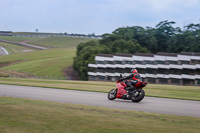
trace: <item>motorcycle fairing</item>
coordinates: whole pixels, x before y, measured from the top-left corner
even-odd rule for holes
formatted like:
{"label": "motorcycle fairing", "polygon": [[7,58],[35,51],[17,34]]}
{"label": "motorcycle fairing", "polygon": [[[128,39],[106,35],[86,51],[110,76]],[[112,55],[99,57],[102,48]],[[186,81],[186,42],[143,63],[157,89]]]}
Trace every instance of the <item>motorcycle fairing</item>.
{"label": "motorcycle fairing", "polygon": [[119,83],[121,82],[117,83],[117,89],[118,87],[117,96],[115,97],[120,98],[125,94],[127,94],[127,92],[124,88],[128,86],[124,83]]}
{"label": "motorcycle fairing", "polygon": [[147,83],[143,82],[137,82],[134,86],[134,87],[139,88],[145,87]]}

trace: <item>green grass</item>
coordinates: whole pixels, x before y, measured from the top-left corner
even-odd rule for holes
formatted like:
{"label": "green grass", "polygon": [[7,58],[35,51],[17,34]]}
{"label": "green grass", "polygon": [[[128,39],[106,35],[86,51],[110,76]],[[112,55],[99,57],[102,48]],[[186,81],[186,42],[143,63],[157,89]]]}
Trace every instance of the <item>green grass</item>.
{"label": "green grass", "polygon": [[39,40],[42,38],[40,37],[21,37],[7,36],[0,36],[0,39],[5,40],[16,42],[21,42],[27,40]]}
{"label": "green grass", "polygon": [[[94,38],[72,37],[53,37],[55,36],[47,37],[20,37],[4,36],[0,36],[0,40],[1,39],[17,42],[21,42],[26,40],[27,42],[28,43],[36,45],[52,47],[57,47],[59,48],[55,48],[46,50],[42,50],[31,52],[25,53],[21,53],[25,50],[31,50],[31,49],[24,47],[12,44],[0,42],[0,46],[4,47],[10,53],[14,55],[3,56],[0,56],[0,63],[1,69],[12,70],[21,72],[25,72],[37,75],[44,78],[66,79],[63,72],[65,68],[72,65],[73,63],[73,57],[75,57],[76,47],[79,43],[84,42],[86,42],[90,40],[94,40]],[[17,54],[15,53],[20,53],[22,54]]]}
{"label": "green grass", "polygon": [[26,72],[40,76],[57,76],[64,77],[63,72],[64,69],[69,66],[72,65],[73,61],[73,57],[75,56],[75,49],[59,48],[55,49],[41,50],[32,52],[17,54],[10,55],[4,56],[0,56],[0,64],[12,64],[10,65],[5,67],[1,67],[1,69],[12,70]]}
{"label": "green grass", "polygon": [[78,37],[69,37],[63,36],[65,37],[57,36],[41,37],[21,37],[5,36],[0,36],[0,39],[16,42],[21,42],[27,40],[28,40],[27,43],[35,45],[50,47],[59,48],[63,47],[66,48],[76,48],[76,47],[79,43],[83,43],[91,40],[95,40],[94,38]]}
{"label": "green grass", "polygon": [[80,105],[67,104],[63,103],[49,102],[33,100],[21,99],[4,97],[0,97],[0,133],[134,133],[189,133],[199,133],[200,129],[199,122],[200,124],[200,118],[186,117],[182,116],[166,115],[151,113],[140,112],[106,108]]}
{"label": "green grass", "polygon": [[31,40],[29,43],[31,44],[43,46],[50,47],[57,47],[55,48],[59,47],[72,48],[76,48],[76,47],[79,43],[83,43],[91,40],[94,40],[94,38],[77,37],[65,37],[54,36],[50,37],[46,37],[42,38],[39,40]]}
{"label": "green grass", "polygon": [[0,46],[6,49],[9,53],[10,54],[22,53],[28,50],[28,51],[32,50],[36,50],[35,49],[26,47],[24,47],[17,45],[7,43],[1,42],[0,41]]}
{"label": "green grass", "polygon": [[59,33],[52,33],[38,32],[14,32],[10,34],[15,35],[52,35],[61,34]]}
{"label": "green grass", "polygon": [[[30,86],[46,87],[53,88],[65,89],[78,90],[86,91],[103,92],[107,93],[108,92],[113,88],[115,88],[115,82],[110,82],[90,81],[82,81],[62,80],[54,80],[34,79],[14,78],[0,78],[0,83],[5,84],[21,85]],[[195,100],[200,101],[200,87],[190,86],[182,86],[168,85],[164,85],[150,84],[145,88],[144,89],[146,93],[146,96],[160,97],[169,98],[180,99],[191,100]]]}
{"label": "green grass", "polygon": [[149,89],[148,93],[150,96],[161,97],[171,98],[186,99],[196,100],[200,100],[200,86],[185,86],[169,85],[163,85],[153,84],[149,84],[147,88]]}

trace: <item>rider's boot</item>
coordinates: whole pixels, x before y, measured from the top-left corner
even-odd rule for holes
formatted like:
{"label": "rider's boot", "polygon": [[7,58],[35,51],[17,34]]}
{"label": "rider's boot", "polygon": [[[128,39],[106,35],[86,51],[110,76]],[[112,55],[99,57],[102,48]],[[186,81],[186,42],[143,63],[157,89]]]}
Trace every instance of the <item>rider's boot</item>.
{"label": "rider's boot", "polygon": [[130,90],[135,88],[131,85],[131,86],[125,88],[125,89],[127,92],[127,98],[130,98]]}

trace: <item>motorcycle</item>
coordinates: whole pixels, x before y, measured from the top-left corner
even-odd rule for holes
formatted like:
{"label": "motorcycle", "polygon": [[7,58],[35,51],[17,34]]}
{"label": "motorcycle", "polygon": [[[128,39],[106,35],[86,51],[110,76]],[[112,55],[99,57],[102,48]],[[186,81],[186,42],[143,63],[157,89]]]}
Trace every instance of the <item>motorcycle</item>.
{"label": "motorcycle", "polygon": [[[117,98],[120,99],[128,100],[132,100],[132,102],[139,102],[143,99],[145,95],[145,90],[144,92],[143,87],[146,87],[147,83],[143,82],[139,82],[134,85],[134,89],[129,90],[129,96],[128,94],[126,89],[124,89],[128,86],[125,84],[125,80],[121,81],[120,83],[119,79],[116,83],[117,83],[116,86],[116,88],[112,89],[108,94],[108,98],[109,100],[113,100]],[[122,77],[122,75],[119,76]]]}

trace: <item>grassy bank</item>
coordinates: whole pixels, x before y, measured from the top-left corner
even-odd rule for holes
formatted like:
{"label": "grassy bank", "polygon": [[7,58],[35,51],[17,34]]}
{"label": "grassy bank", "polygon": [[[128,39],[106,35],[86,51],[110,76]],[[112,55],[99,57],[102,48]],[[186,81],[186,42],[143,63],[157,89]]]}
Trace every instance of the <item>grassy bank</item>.
{"label": "grassy bank", "polygon": [[[0,36],[0,39],[7,40],[15,42],[21,42],[26,41],[26,43],[34,44],[35,45],[46,46],[51,47],[51,49],[45,50],[41,50],[25,53],[22,52],[33,50],[28,48],[12,44],[0,42],[0,46],[3,46],[12,55],[0,56],[0,68],[5,71],[5,70],[12,71],[16,71],[16,73],[24,73],[22,72],[33,74],[31,75],[36,75],[41,78],[54,79],[70,79],[70,77],[67,77],[64,71],[73,64],[73,57],[75,57],[76,47],[79,43],[88,42],[86,41],[93,40],[97,40],[93,38],[73,37],[62,37],[58,36],[40,37],[22,37],[4,36]],[[13,77],[19,77],[18,75],[14,75],[10,74],[12,78]],[[8,73],[9,75],[9,72],[5,72]]]}
{"label": "grassy bank", "polygon": [[0,36],[0,39],[5,40],[16,42],[21,42],[27,40],[37,40],[41,38],[37,37],[21,37],[7,36]]}
{"label": "grassy bank", "polygon": [[32,40],[28,42],[28,43],[32,44],[37,45],[48,47],[53,47],[57,48],[61,47],[68,48],[76,48],[76,46],[80,43],[84,43],[91,40],[95,40],[94,38],[78,37],[65,37],[54,36],[50,37],[46,37],[36,40]]}
{"label": "grassy bank", "polygon": [[73,58],[75,55],[75,49],[59,48],[55,49],[42,50],[31,52],[26,53],[16,54],[5,56],[0,56],[0,64],[4,64],[4,65],[8,64],[8,66],[1,67],[1,69],[19,71],[34,74],[40,76],[46,76],[50,77],[54,76],[60,77],[64,77],[64,75],[63,70],[69,66],[71,66],[73,62]]}
{"label": "grassy bank", "polygon": [[59,47],[70,48],[76,48],[76,47],[79,43],[83,43],[91,40],[97,40],[93,38],[81,37],[74,37],[60,36],[38,37],[22,37],[6,36],[0,36],[0,39],[16,42],[20,42],[25,41],[30,44],[42,46],[48,47],[61,48]]}
{"label": "grassy bank", "polygon": [[[108,92],[113,88],[115,88],[115,82],[110,82],[90,81],[82,81],[62,80],[54,80],[34,79],[14,78],[0,78],[0,83],[5,84],[23,85],[30,86],[46,87],[55,88],[65,89],[78,90],[87,91],[104,92]],[[192,100],[196,100],[200,101],[200,87],[190,86],[184,86],[166,85],[148,84],[148,85],[145,89],[146,95],[149,96],[159,97],[170,98],[181,99]]]}
{"label": "grassy bank", "polygon": [[146,133],[199,133],[200,129],[199,125],[200,119],[198,118],[178,116],[157,114],[132,111],[128,111],[115,109],[110,109],[99,107],[86,106],[60,103],[31,100],[12,98],[0,97],[0,132],[3,133],[37,133],[75,133],[123,133],[121,132],[129,133],[133,132]]}
{"label": "grassy bank", "polygon": [[25,47],[24,47],[17,45],[7,43],[1,42],[0,41],[0,46],[4,48],[8,51],[9,54],[14,54],[21,53],[29,51],[32,51],[36,49]]}

